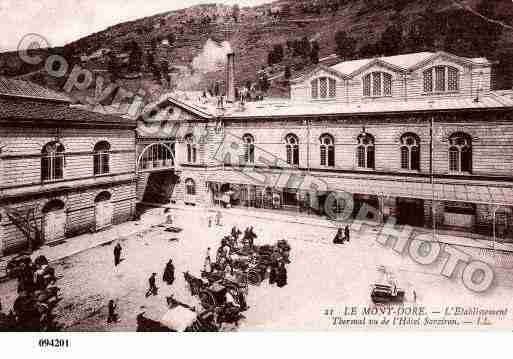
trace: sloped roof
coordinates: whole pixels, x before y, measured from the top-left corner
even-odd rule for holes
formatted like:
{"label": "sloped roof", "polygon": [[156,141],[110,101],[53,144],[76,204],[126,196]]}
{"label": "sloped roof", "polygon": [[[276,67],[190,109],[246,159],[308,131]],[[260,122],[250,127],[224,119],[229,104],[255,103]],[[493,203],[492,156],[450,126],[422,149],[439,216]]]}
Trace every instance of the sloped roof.
{"label": "sloped roof", "polygon": [[509,95],[494,93],[481,96],[477,102],[473,97],[456,97],[412,99],[407,101],[380,101],[347,103],[324,101],[326,102],[308,102],[286,101],[277,102],[263,101],[246,103],[243,109],[234,107],[223,115],[227,118],[261,118],[328,115],[355,115],[378,114],[408,113],[438,111],[477,110],[498,109],[513,109],[513,97]]}
{"label": "sloped roof", "polygon": [[[410,67],[420,62],[425,60],[434,55],[434,52],[420,52],[418,53],[406,54],[376,58],[377,59],[396,67],[402,68],[406,70]],[[375,60],[375,58],[368,58],[370,59],[362,59],[342,62],[331,67],[331,68],[344,74],[348,75],[354,72],[370,63],[370,62]]]}
{"label": "sloped roof", "polygon": [[68,96],[25,80],[14,79],[10,78],[0,77],[0,96],[7,96],[28,98],[66,102],[71,102],[71,100]]}
{"label": "sloped roof", "polygon": [[64,126],[67,124],[79,124],[116,125],[125,125],[135,127],[135,121],[117,116],[93,112],[70,106],[69,104],[62,102],[58,103],[22,98],[4,98],[0,97],[0,123],[7,120],[21,123],[25,122],[39,124],[59,121]]}
{"label": "sloped roof", "polygon": [[479,65],[487,65],[491,63],[485,58],[467,58],[454,55],[441,51],[437,52],[422,52],[389,56],[354,60],[341,62],[332,66],[331,69],[335,70],[347,76],[350,76],[356,72],[374,62],[386,64],[401,69],[405,71],[414,69],[415,67],[439,56],[445,55],[453,58],[456,60],[472,63]]}

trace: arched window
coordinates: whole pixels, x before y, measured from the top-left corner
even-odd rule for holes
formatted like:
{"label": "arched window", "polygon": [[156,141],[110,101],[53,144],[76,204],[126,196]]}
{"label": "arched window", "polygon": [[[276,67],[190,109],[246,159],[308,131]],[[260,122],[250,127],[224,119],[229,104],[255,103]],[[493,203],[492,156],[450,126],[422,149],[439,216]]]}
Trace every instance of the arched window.
{"label": "arched window", "polygon": [[41,177],[42,181],[51,181],[58,180],[63,178],[64,156],[64,148],[62,144],[58,142],[50,142],[44,146],[42,150],[41,167]]}
{"label": "arched window", "polygon": [[190,134],[185,136],[186,149],[187,153],[187,163],[196,163],[197,159],[197,146],[194,140],[194,138],[192,134]]}
{"label": "arched window", "polygon": [[109,156],[110,144],[105,141],[100,141],[94,146],[93,163],[94,175],[98,175],[105,174],[109,173],[110,169],[109,164]]}
{"label": "arched window", "polygon": [[242,139],[243,139],[244,151],[244,162],[248,164],[253,164],[255,161],[255,140],[253,136],[249,134],[245,134]]}
{"label": "arched window", "polygon": [[452,172],[472,172],[472,140],[470,136],[465,133],[460,132],[452,134],[449,138],[449,170]]}
{"label": "arched window", "polygon": [[311,81],[311,96],[313,99],[317,99],[336,98],[336,80],[332,78],[324,77],[320,77]]}
{"label": "arched window", "polygon": [[435,66],[428,69],[423,72],[423,85],[425,94],[426,93],[453,92],[459,91],[459,70],[451,66]]}
{"label": "arched window", "polygon": [[401,168],[407,170],[420,170],[420,138],[416,134],[412,133],[406,133],[402,135],[400,140],[401,144]]}
{"label": "arched window", "polygon": [[46,203],[42,209],[43,214],[44,213],[46,213],[63,210],[65,206],[64,202],[58,199],[53,199]]}
{"label": "arched window", "polygon": [[358,136],[357,140],[358,144],[357,149],[357,163],[358,167],[371,169],[375,168],[375,156],[374,141],[374,137],[367,133],[363,132]]}
{"label": "arched window", "polygon": [[286,149],[287,163],[291,165],[299,165],[299,141],[297,136],[293,134],[288,134],[286,137]]}
{"label": "arched window", "polygon": [[100,202],[109,201],[111,200],[111,193],[107,191],[102,191],[95,197],[94,202],[96,203]]}
{"label": "arched window", "polygon": [[381,72],[373,72],[368,74],[363,77],[363,95],[366,97],[373,97],[392,96],[392,77],[389,73]]}
{"label": "arched window", "polygon": [[335,156],[334,143],[334,139],[331,135],[327,134],[323,134],[320,138],[320,162],[321,166],[325,166],[334,167],[335,165]]}
{"label": "arched window", "polygon": [[185,180],[186,195],[196,195],[196,186],[194,180],[190,178],[189,178]]}

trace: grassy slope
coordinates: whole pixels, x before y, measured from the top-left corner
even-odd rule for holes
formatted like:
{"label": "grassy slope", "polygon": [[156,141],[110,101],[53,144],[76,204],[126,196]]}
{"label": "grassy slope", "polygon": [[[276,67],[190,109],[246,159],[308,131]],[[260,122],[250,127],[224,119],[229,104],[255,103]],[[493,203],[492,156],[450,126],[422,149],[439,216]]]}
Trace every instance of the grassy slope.
{"label": "grassy slope", "polygon": [[[183,23],[189,19],[201,19],[200,13],[207,7],[197,7],[161,14],[114,26],[76,41],[68,46],[74,49],[77,54],[91,54],[94,50],[103,47],[121,50],[124,44],[134,40],[144,47],[144,52],[149,51],[151,38],[161,38],[172,32],[176,37],[175,47],[159,46],[155,58],[169,60],[175,65],[188,65],[201,50],[207,39],[212,38],[218,41],[228,40],[237,55],[236,78],[240,83],[254,79],[258,70],[267,63],[267,53],[275,43],[284,43],[290,39],[305,36],[318,39],[321,50],[320,57],[335,53],[334,33],[338,30],[344,30],[357,39],[359,46],[376,41],[382,32],[397,14],[387,6],[387,0],[372,0],[379,5],[367,11],[362,11],[367,0],[350,0],[334,14],[326,11],[319,14],[304,14],[299,11],[300,1],[279,0],[273,6],[290,2],[292,9],[290,16],[285,19],[277,19],[267,16],[245,16],[237,23],[230,21],[205,25],[197,23]],[[424,0],[411,0],[401,14],[404,24],[415,20],[426,7]],[[160,85],[151,80],[151,75],[147,74],[140,80],[118,80],[119,84],[134,90],[141,86],[158,90]],[[54,88],[62,88],[63,80],[48,79],[45,73],[32,72],[25,77]],[[224,72],[221,68],[218,72],[206,74],[201,82],[194,87],[204,89],[212,80],[224,80]],[[454,8],[454,3],[450,0],[437,0],[437,11]],[[503,46],[511,46],[512,40],[511,32],[506,32],[503,36]],[[0,62],[13,62],[12,54],[0,55]],[[93,69],[106,69],[102,62],[85,65]],[[265,12],[272,6],[265,5],[256,8]],[[466,0],[466,4],[474,5],[477,0]],[[155,24],[162,24],[157,29]]]}

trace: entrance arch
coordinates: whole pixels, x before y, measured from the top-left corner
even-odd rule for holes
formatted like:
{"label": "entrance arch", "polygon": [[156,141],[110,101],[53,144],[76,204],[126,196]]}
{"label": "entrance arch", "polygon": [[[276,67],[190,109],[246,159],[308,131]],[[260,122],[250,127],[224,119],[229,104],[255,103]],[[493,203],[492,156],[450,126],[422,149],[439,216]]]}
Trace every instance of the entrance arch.
{"label": "entrance arch", "polygon": [[48,243],[55,242],[64,239],[65,235],[66,219],[65,205],[63,201],[56,199],[50,201],[42,208],[43,215],[44,242]]}
{"label": "entrance arch", "polygon": [[137,171],[149,171],[157,169],[173,169],[175,164],[174,149],[174,143],[166,143],[158,142],[147,145],[138,156],[136,165]]}
{"label": "entrance arch", "polygon": [[96,231],[112,226],[113,212],[113,204],[111,201],[111,193],[107,191],[101,191],[95,198],[95,227]]}

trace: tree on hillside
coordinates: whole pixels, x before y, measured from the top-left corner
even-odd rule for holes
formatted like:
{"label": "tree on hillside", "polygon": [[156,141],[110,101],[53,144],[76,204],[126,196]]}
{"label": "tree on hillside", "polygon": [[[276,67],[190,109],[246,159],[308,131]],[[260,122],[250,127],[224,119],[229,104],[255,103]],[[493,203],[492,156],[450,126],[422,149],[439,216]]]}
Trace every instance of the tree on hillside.
{"label": "tree on hillside", "polygon": [[272,49],[268,54],[268,65],[271,66],[278,63],[282,62],[284,57],[284,52],[283,45],[281,44],[275,44]]}
{"label": "tree on hillside", "polygon": [[111,77],[114,82],[117,79],[119,71],[119,65],[116,57],[113,52],[112,52],[108,54],[106,62],[108,72],[111,74]]}
{"label": "tree on hillside", "polygon": [[508,49],[500,52],[497,57],[497,62],[493,68],[494,88],[497,89],[513,89],[513,49]]}
{"label": "tree on hillside", "polygon": [[143,53],[136,41],[132,41],[129,48],[130,50],[128,68],[129,66],[129,70],[135,72],[140,71],[142,64]]}
{"label": "tree on hillside", "polygon": [[285,67],[284,76],[286,80],[289,80],[291,77],[291,69],[290,65],[288,65]]}
{"label": "tree on hillside", "polygon": [[348,60],[353,58],[355,54],[356,41],[348,35],[345,31],[340,30],[336,32],[335,36],[336,50],[336,54],[343,60]]}
{"label": "tree on hillside", "polygon": [[379,56],[380,52],[379,46],[375,43],[367,43],[358,49],[358,57],[361,58],[369,58]]}
{"label": "tree on hillside", "polygon": [[267,74],[264,72],[260,75],[258,83],[260,91],[266,92],[269,90],[270,86]]}
{"label": "tree on hillside", "polygon": [[318,64],[319,62],[319,55],[320,47],[318,42],[317,41],[313,41],[311,45],[311,50],[310,59],[313,64]]}
{"label": "tree on hillside", "polygon": [[398,54],[402,51],[403,47],[403,40],[402,29],[401,25],[397,24],[389,25],[382,34],[378,44],[380,51],[381,55],[389,56]]}
{"label": "tree on hillside", "polygon": [[311,44],[307,37],[306,36],[302,38],[300,42],[300,54],[303,58],[308,59],[310,58],[311,52]]}

